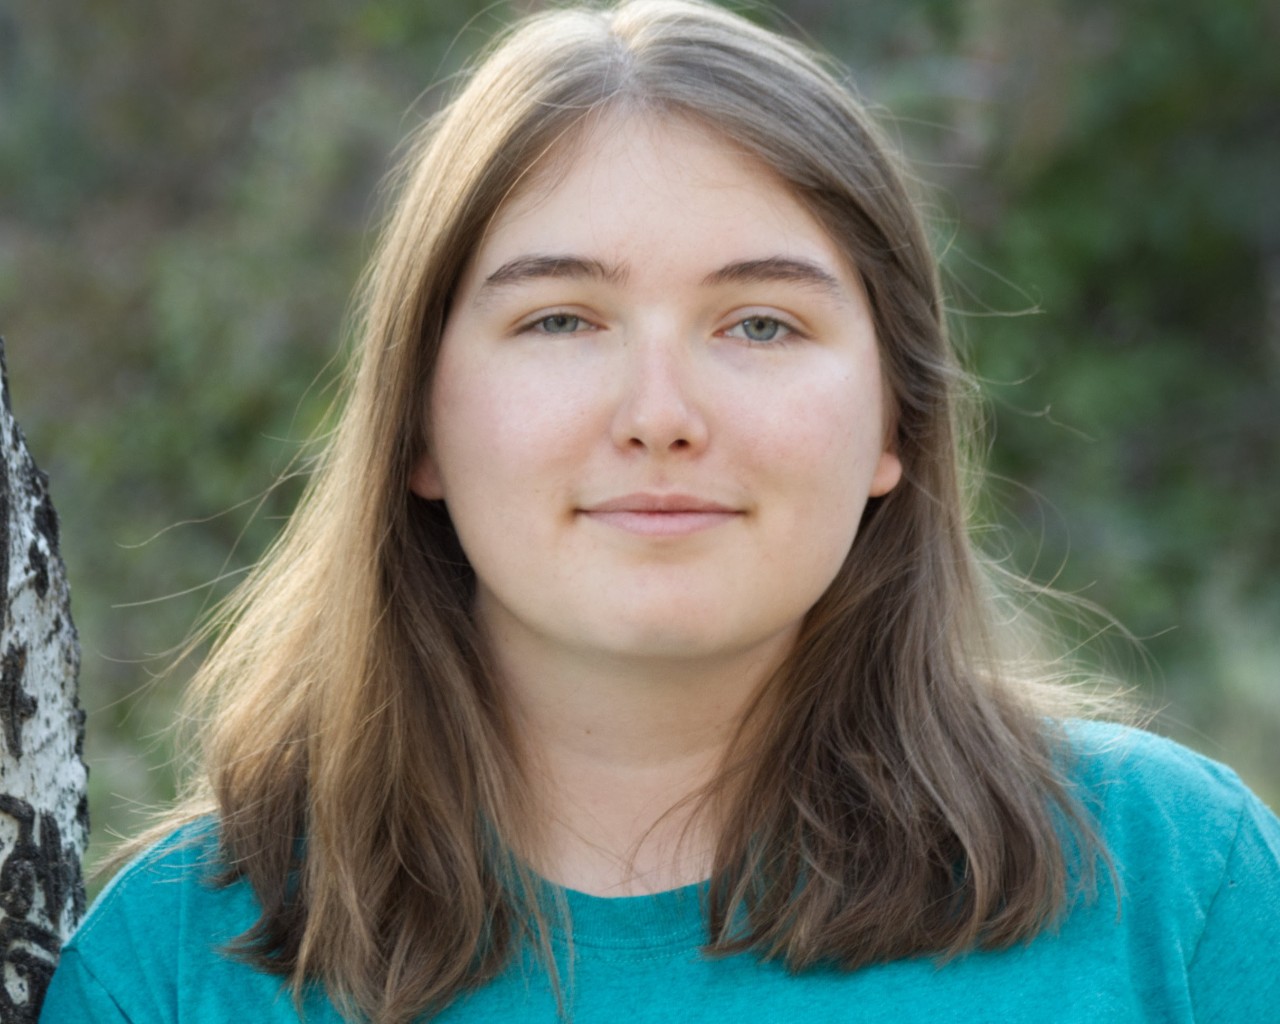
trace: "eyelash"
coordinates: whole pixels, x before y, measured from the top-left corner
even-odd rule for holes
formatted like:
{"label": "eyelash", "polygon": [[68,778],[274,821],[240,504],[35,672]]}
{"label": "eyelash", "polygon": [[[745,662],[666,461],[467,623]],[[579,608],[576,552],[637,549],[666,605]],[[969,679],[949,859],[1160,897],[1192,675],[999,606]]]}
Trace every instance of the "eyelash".
{"label": "eyelash", "polygon": [[[793,339],[808,337],[803,332],[782,318],[763,314],[756,314],[739,318],[728,328],[721,332],[726,336],[738,338],[754,346],[780,346],[790,343]],[[578,333],[583,330],[593,330],[597,327],[580,315],[568,312],[551,312],[538,317],[518,328],[517,333],[532,333],[550,336],[560,334],[569,335]],[[774,336],[755,340],[745,335],[745,327],[753,321],[758,321],[777,327]],[[550,321],[576,321],[575,329],[559,331],[544,329]],[[744,332],[739,334],[731,333],[740,329]],[[777,337],[778,331],[783,336]]]}
{"label": "eyelash", "polygon": [[[592,324],[583,317],[566,311],[543,314],[518,328],[517,333],[535,333],[549,336],[559,334],[574,334],[584,329],[594,329],[596,325]],[[575,330],[559,331],[552,331],[543,329],[548,322],[553,320],[570,321],[577,321],[577,326]]]}
{"label": "eyelash", "polygon": [[[754,314],[737,319],[730,328],[723,332],[727,336],[739,338],[751,345],[766,346],[779,346],[787,344],[795,338],[802,338],[806,336],[790,323],[778,317],[764,314]],[[746,325],[754,321],[766,323],[775,327],[783,334],[780,338],[776,335],[763,339],[754,339],[746,336],[745,331]],[[742,334],[731,333],[741,328]]]}

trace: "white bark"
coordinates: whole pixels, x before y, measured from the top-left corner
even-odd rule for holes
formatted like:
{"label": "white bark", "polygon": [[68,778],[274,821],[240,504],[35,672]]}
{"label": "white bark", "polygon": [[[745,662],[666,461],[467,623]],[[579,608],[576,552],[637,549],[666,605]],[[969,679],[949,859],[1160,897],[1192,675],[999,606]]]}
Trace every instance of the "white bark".
{"label": "white bark", "polygon": [[3,974],[0,980],[0,1023],[34,1024],[61,945],[84,913],[84,894],[80,863],[88,838],[87,774],[82,755],[84,720],[77,701],[78,643],[69,612],[69,591],[58,547],[57,519],[48,495],[46,478],[33,462],[11,411],[3,345],[0,339],[0,455],[0,579],[5,585],[0,626],[0,952]]}

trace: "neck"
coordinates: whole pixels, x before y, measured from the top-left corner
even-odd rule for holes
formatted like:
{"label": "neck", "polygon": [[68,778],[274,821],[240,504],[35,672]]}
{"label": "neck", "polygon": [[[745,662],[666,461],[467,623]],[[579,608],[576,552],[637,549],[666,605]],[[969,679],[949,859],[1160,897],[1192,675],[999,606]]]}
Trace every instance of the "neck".
{"label": "neck", "polygon": [[507,690],[536,808],[530,808],[534,851],[524,851],[541,874],[560,884],[592,894],[618,896],[656,892],[702,880],[709,874],[717,834],[715,802],[698,799],[719,774],[759,688],[777,668],[790,645],[790,637],[737,656],[695,661],[559,656],[552,662],[506,637],[493,644],[499,673]]}

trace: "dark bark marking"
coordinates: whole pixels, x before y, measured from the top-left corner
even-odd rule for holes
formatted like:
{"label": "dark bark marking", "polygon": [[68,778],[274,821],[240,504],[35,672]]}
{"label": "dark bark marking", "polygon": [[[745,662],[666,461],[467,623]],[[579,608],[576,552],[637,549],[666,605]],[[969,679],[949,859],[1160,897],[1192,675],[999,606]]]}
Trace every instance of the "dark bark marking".
{"label": "dark bark marking", "polygon": [[[18,1001],[0,976],[0,1020],[8,1024],[35,1024],[60,951],[59,923],[69,896],[78,909],[83,905],[83,886],[79,860],[72,848],[64,847],[55,817],[45,811],[38,814],[28,802],[8,794],[0,794],[0,812],[18,823],[18,837],[12,849],[6,852],[0,870],[0,949],[2,968],[10,968],[26,983],[26,998]],[[37,921],[29,919],[39,893],[44,898]]]}
{"label": "dark bark marking", "polygon": [[27,485],[32,496],[39,495],[39,502],[34,513],[34,521],[37,532],[47,541],[49,551],[54,552],[58,551],[59,533],[57,516],[48,493],[48,476],[32,462],[28,466]]}
{"label": "dark bark marking", "polygon": [[32,540],[28,549],[28,569],[31,574],[37,597],[42,600],[47,596],[50,580],[48,559],[36,540]]}
{"label": "dark bark marking", "polygon": [[0,660],[0,717],[3,721],[3,731],[9,751],[15,760],[20,759],[23,753],[22,738],[22,729],[24,722],[35,714],[38,708],[38,701],[23,689],[27,656],[26,645],[11,643]]}

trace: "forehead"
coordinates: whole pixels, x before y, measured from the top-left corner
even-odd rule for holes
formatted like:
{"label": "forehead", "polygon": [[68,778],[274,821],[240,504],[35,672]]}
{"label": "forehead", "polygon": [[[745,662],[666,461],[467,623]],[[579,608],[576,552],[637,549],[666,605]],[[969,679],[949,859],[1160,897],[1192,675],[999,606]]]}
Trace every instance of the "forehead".
{"label": "forehead", "polygon": [[[843,265],[844,253],[798,197],[795,190],[758,157],[704,121],[668,113],[609,111],[589,117],[553,142],[497,210],[472,258],[472,270],[495,265],[523,250],[545,251],[549,246],[568,245],[576,249],[625,245],[656,249],[655,255],[696,244],[708,250],[766,245],[772,250],[799,249],[794,255],[821,256]],[[634,254],[597,252],[602,259],[621,259]]]}

